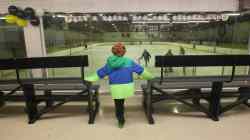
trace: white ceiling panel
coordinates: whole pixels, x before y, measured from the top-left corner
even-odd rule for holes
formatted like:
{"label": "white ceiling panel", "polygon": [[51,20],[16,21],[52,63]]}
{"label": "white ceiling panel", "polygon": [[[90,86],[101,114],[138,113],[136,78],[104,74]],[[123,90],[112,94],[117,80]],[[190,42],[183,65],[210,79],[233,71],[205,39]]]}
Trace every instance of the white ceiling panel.
{"label": "white ceiling panel", "polygon": [[52,12],[81,12],[85,13],[94,12],[185,12],[202,11],[200,12],[208,11],[212,11],[216,12],[221,11],[237,11],[239,8],[239,0],[12,0],[12,2],[9,0],[0,0],[0,12],[3,13],[7,11],[7,7],[12,4],[12,5],[16,5],[21,7],[25,7],[30,6],[36,9],[45,9]]}

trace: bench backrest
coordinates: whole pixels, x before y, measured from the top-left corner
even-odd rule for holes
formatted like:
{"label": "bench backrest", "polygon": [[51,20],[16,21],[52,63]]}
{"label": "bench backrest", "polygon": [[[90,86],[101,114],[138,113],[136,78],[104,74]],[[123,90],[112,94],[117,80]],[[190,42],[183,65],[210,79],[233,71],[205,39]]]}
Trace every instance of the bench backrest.
{"label": "bench backrest", "polygon": [[165,67],[181,67],[196,66],[200,67],[219,66],[232,66],[232,74],[230,80],[226,81],[228,82],[232,81],[234,77],[235,73],[235,66],[249,66],[250,64],[250,55],[188,55],[182,56],[184,55],[180,55],[178,56],[156,56],[155,59],[155,67],[160,67],[161,69],[161,82],[163,79],[163,74],[164,76],[163,69]]}
{"label": "bench backrest", "polygon": [[246,66],[250,65],[250,55],[187,55],[183,56],[156,56],[155,59],[155,67],[174,67],[193,66],[197,66],[201,67],[206,66],[204,67],[213,66]]}
{"label": "bench backrest", "polygon": [[16,63],[15,59],[0,59],[0,70],[11,70],[16,69]]}
{"label": "bench backrest", "polygon": [[84,55],[86,56],[66,56],[48,57],[41,57],[25,58],[7,59],[0,59],[0,70],[20,69],[27,69],[46,68],[54,68],[73,67],[83,67],[88,66],[88,56]]}
{"label": "bench backrest", "polygon": [[81,73],[83,78],[84,76],[84,67],[88,66],[88,56],[86,55],[82,56],[65,56],[47,57],[41,57],[25,58],[7,59],[1,59],[0,62],[0,70],[16,70],[17,78],[18,80],[19,78],[19,70],[22,69],[31,69],[50,68],[60,68],[73,67],[77,67],[81,68]]}

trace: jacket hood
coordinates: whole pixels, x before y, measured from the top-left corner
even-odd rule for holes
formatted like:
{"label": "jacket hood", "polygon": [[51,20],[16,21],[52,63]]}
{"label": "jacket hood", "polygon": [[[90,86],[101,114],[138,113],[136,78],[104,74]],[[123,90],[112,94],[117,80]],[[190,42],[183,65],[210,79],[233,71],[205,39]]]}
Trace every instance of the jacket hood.
{"label": "jacket hood", "polygon": [[126,65],[127,59],[125,57],[121,57],[113,55],[113,56],[108,57],[107,62],[108,66],[113,69],[121,68],[122,67]]}

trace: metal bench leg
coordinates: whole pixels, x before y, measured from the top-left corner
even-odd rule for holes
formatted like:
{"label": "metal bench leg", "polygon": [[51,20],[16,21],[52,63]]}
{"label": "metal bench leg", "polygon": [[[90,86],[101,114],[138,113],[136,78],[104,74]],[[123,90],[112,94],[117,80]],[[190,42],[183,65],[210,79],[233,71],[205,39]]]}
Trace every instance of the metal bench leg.
{"label": "metal bench leg", "polygon": [[195,105],[200,106],[201,94],[201,89],[191,89],[190,91],[193,97],[192,99],[192,103]]}
{"label": "metal bench leg", "polygon": [[243,99],[241,98],[245,98],[248,99],[244,101],[243,104],[247,106],[248,107],[250,107],[250,103],[249,105],[248,101],[250,98],[250,88],[246,87],[242,88],[244,87],[240,88],[239,87],[240,95],[240,96],[238,100]]}
{"label": "metal bench leg", "polygon": [[250,108],[250,103],[248,101],[248,100],[244,102],[244,106],[245,105]]}
{"label": "metal bench leg", "polygon": [[146,112],[146,103],[147,97],[146,97],[147,95],[146,91],[143,90],[143,97],[142,104],[145,114]]}
{"label": "metal bench leg", "polygon": [[0,91],[0,107],[3,107],[5,104],[4,96],[4,92]]}
{"label": "metal bench leg", "polygon": [[222,90],[223,84],[222,82],[213,82],[212,87],[211,95],[210,98],[209,107],[210,113],[213,115],[209,117],[211,117],[211,119],[213,119],[215,121],[219,121],[220,107],[221,109],[220,100],[220,94]]}
{"label": "metal bench leg", "polygon": [[144,102],[143,100],[143,104],[146,116],[149,124],[154,124],[154,120],[152,114],[153,110],[152,112],[153,108],[152,105],[152,94],[153,90],[151,88],[149,93],[146,92],[145,95],[146,93],[145,100]]}
{"label": "metal bench leg", "polygon": [[26,106],[26,111],[28,115],[29,122],[27,123],[32,124],[38,119],[37,103],[35,97],[35,90],[33,86],[34,85],[23,85],[23,90],[25,98]]}
{"label": "metal bench leg", "polygon": [[93,95],[91,91],[89,89],[88,94],[88,105],[89,119],[88,123],[90,124],[94,124],[95,116],[94,115],[95,111],[94,113],[93,102]]}
{"label": "metal bench leg", "polygon": [[[94,105],[92,102],[92,109],[93,107],[92,111],[95,113],[93,113],[93,117],[92,117],[94,121],[96,117],[96,116],[99,111],[100,107],[99,95],[98,90],[94,90],[96,91],[93,93],[95,93],[93,97],[92,96],[93,101],[91,101],[96,103]],[[90,110],[90,105],[88,105],[87,111],[89,114]]]}
{"label": "metal bench leg", "polygon": [[[46,107],[48,108],[52,106],[53,106],[54,102],[54,101],[49,98],[48,99],[46,102]],[[51,97],[52,95],[52,94],[51,90],[46,90],[44,94],[45,94],[46,97]]]}
{"label": "metal bench leg", "polygon": [[95,98],[96,96],[95,101],[95,117],[96,115],[99,111],[100,106],[99,95],[98,90],[96,90],[95,93]]}

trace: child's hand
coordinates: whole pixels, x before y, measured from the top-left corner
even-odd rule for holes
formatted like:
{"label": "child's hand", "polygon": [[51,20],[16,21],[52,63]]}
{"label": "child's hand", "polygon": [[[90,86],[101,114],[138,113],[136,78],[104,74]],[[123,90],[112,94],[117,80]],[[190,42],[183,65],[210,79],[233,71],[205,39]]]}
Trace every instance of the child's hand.
{"label": "child's hand", "polygon": [[144,69],[143,73],[140,75],[142,79],[149,80],[154,78],[154,76],[149,72],[145,69]]}
{"label": "child's hand", "polygon": [[91,82],[94,82],[99,80],[100,79],[98,75],[95,73],[91,75],[84,78],[84,80]]}

